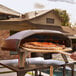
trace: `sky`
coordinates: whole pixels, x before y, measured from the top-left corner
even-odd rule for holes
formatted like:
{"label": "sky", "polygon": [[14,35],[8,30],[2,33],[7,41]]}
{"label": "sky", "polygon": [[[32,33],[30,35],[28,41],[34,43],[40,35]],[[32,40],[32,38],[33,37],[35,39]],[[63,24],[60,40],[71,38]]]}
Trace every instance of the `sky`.
{"label": "sky", "polygon": [[[76,0],[58,0],[60,1],[56,0],[58,1],[54,0],[0,0],[0,4],[2,4],[6,6],[19,12],[24,14],[25,13],[31,11],[41,10],[52,9],[56,8],[64,10],[67,10],[68,15],[69,13],[70,18],[70,22],[72,22],[72,24],[76,23]],[[65,1],[66,1],[66,2],[65,3]],[[74,4],[74,2],[75,2],[75,3]]]}

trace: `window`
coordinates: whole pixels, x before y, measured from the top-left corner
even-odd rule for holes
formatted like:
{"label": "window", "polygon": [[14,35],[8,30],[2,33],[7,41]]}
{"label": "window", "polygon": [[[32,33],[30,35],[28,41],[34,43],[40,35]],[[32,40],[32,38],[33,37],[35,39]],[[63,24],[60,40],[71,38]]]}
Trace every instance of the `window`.
{"label": "window", "polygon": [[15,51],[10,51],[10,55],[17,55],[19,53],[17,51],[13,52]]}
{"label": "window", "polygon": [[46,23],[50,23],[54,24],[54,19],[50,18],[46,18]]}
{"label": "window", "polygon": [[10,18],[6,15],[0,15],[0,20],[6,20]]}

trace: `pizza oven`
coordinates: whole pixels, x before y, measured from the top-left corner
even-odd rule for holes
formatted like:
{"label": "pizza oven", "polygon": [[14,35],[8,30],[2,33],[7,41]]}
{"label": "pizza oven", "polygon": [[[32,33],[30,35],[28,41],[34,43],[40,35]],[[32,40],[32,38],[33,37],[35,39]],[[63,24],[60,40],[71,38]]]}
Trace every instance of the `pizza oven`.
{"label": "pizza oven", "polygon": [[4,42],[2,46],[3,51],[4,50],[15,51],[20,51],[20,48],[23,47],[24,47],[28,50],[35,50],[33,51],[38,50],[51,50],[53,52],[57,49],[61,49],[61,50],[66,48],[66,47],[70,48],[68,47],[72,47],[72,44],[70,39],[61,32],[57,31],[49,30],[24,30],[26,31],[22,31],[15,34],[7,38]]}
{"label": "pizza oven", "polygon": [[25,62],[26,56],[27,58],[30,53],[31,55],[31,57],[39,57],[37,56],[41,57],[45,57],[43,58],[46,59],[52,58],[52,53],[58,53],[59,49],[61,51],[71,51],[72,49],[71,50],[72,45],[71,40],[61,32],[52,30],[24,30],[26,31],[22,31],[12,35],[7,38],[2,45],[2,47],[1,47],[4,52],[4,50],[13,51],[17,51],[18,53],[18,59],[19,67],[23,67],[25,66]]}
{"label": "pizza oven", "polygon": [[[19,67],[19,71],[17,71],[18,76],[21,75],[21,76],[24,75],[24,71],[25,73],[30,70],[30,68],[29,66],[28,68],[26,64],[25,65],[26,60],[25,62],[26,56],[27,56],[29,52],[41,53],[45,54],[46,53],[54,53],[58,52],[56,50],[64,51],[68,51],[73,49],[69,49],[72,47],[72,43],[70,39],[61,32],[52,30],[24,30],[26,31],[22,31],[10,36],[6,39],[2,45],[2,47],[0,47],[4,50],[13,51],[18,51],[19,58],[18,59],[18,68],[16,67],[17,70]],[[64,69],[63,71],[63,75],[65,75],[65,67],[62,69]],[[32,69],[33,67],[31,69],[32,70],[38,69],[39,65],[37,68],[33,69]],[[27,70],[26,68],[27,68],[29,69]]]}

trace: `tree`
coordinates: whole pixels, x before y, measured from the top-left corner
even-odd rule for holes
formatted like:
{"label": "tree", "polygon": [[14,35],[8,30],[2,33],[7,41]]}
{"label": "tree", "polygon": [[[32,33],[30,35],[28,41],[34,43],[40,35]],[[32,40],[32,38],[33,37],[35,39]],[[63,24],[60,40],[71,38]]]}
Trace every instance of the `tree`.
{"label": "tree", "polygon": [[55,9],[51,10],[53,11],[57,14],[55,15],[58,15],[62,23],[62,26],[70,26],[72,24],[68,21],[70,20],[68,13],[67,14],[66,10]]}

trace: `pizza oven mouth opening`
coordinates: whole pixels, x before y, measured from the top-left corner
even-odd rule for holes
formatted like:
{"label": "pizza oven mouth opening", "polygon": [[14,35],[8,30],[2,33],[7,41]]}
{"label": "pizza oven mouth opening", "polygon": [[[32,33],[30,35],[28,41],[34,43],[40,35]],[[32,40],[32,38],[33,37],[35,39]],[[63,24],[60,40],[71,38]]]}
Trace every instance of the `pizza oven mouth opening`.
{"label": "pizza oven mouth opening", "polygon": [[71,47],[71,43],[68,37],[65,36],[61,34],[51,33],[39,33],[32,35],[25,38],[20,42],[20,46],[32,49],[32,48],[35,49],[44,49],[49,50],[47,49],[51,50],[49,49],[53,50],[54,49],[55,51],[56,48],[61,49],[65,49],[67,47]]}

